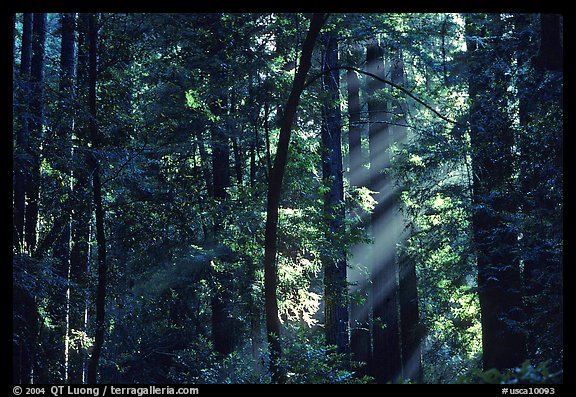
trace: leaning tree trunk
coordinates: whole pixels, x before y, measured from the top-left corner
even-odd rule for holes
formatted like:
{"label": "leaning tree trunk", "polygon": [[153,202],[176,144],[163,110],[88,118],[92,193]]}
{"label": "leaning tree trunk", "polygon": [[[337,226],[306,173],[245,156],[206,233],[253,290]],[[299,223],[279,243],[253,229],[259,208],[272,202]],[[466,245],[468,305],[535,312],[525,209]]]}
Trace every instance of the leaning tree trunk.
{"label": "leaning tree trunk", "polygon": [[283,178],[288,159],[288,150],[292,127],[301,95],[305,85],[305,80],[311,65],[311,59],[316,40],[325,21],[325,15],[321,13],[312,14],[309,30],[303,45],[299,65],[282,119],[276,156],[270,174],[267,196],[267,214],[265,232],[264,279],[266,321],[268,340],[270,351],[270,370],[273,383],[284,383],[285,375],[280,363],[282,353],[280,335],[280,323],[278,313],[277,290],[277,270],[276,265],[278,220],[280,197]]}

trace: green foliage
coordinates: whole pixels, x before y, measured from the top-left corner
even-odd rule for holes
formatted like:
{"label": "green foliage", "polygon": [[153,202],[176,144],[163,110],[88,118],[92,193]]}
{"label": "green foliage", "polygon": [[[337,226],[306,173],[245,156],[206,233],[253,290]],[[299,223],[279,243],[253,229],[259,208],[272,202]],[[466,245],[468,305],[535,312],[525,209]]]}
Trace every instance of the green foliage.
{"label": "green foliage", "polygon": [[289,321],[303,321],[309,325],[317,324],[316,314],[319,308],[321,296],[317,280],[321,269],[320,257],[317,247],[311,243],[319,238],[320,232],[314,220],[318,216],[310,217],[310,209],[304,210],[287,208],[280,211],[279,252],[281,256],[278,261],[278,279],[279,311],[281,316]]}
{"label": "green foliage", "polygon": [[459,383],[505,384],[547,384],[562,383],[562,379],[563,375],[562,371],[551,373],[548,368],[549,362],[542,362],[535,366],[531,364],[529,360],[526,360],[518,367],[501,371],[493,368],[486,371],[474,370],[469,376],[459,378]]}
{"label": "green foliage", "polygon": [[[265,332],[262,266],[268,180],[278,138],[278,125],[293,79],[299,50],[306,30],[307,16],[298,13],[102,14],[98,15],[99,37],[96,125],[104,140],[97,151],[89,144],[86,65],[77,65],[75,91],[63,109],[60,88],[60,31],[58,14],[48,14],[43,137],[35,137],[30,148],[16,146],[17,136],[31,116],[25,100],[31,85],[22,75],[14,73],[14,162],[30,177],[33,150],[40,158],[38,241],[48,243],[40,259],[35,252],[13,251],[14,343],[22,347],[27,338],[35,337],[36,381],[60,383],[64,380],[64,336],[82,351],[90,347],[93,335],[96,249],[92,232],[88,238],[90,270],[80,282],[67,266],[67,249],[81,242],[71,216],[85,211],[86,230],[94,230],[89,159],[98,158],[103,186],[109,269],[106,308],[106,332],[100,381],[118,383],[268,383],[267,350],[261,347]],[[465,35],[463,15],[453,14],[332,14],[325,29],[338,33],[341,65],[364,67],[366,41],[377,36],[383,48],[387,66],[401,51],[404,61],[404,87],[459,125],[448,124],[409,99],[406,114],[387,117],[391,134],[400,126],[409,128],[407,143],[390,146],[391,167],[385,171],[387,179],[395,181],[409,233],[404,251],[417,270],[420,324],[417,332],[422,338],[424,383],[507,383],[554,383],[562,377],[563,130],[562,73],[535,71],[530,61],[538,51],[538,15],[468,15],[478,34]],[[282,189],[278,239],[278,305],[285,330],[283,362],[290,383],[371,383],[371,377],[360,378],[322,337],[323,273],[321,258],[351,253],[352,246],[371,243],[367,221],[376,207],[373,191],[344,182],[346,219],[328,244],[323,198],[327,187],[322,183],[320,131],[323,96],[317,80],[303,92],[290,145],[289,160]],[[474,240],[472,232],[472,152],[491,150],[492,140],[473,148],[467,123],[470,110],[468,81],[473,76],[483,88],[481,100],[491,105],[514,135],[509,165],[514,170],[500,189],[486,193],[483,204],[505,199],[516,205],[504,214],[505,224],[518,238],[514,253],[533,282],[523,300],[531,315],[519,326],[531,336],[531,362],[507,371],[468,371],[481,365],[481,334]],[[235,351],[222,357],[213,348],[212,297],[230,297],[223,311],[237,329]],[[225,200],[213,198],[214,130],[218,130],[230,147],[230,182]],[[20,68],[22,14],[15,15],[14,71]],[[477,60],[474,77],[464,40],[482,47],[489,56]],[[87,308],[87,329],[66,329],[66,314],[83,314]],[[366,127],[366,76],[360,76],[361,126]],[[85,27],[78,25],[78,62],[86,61]],[[377,96],[390,103],[404,98],[399,91],[385,88]],[[347,106],[344,70],[340,82],[340,106],[345,120]],[[365,127],[362,133],[363,163],[368,159],[368,138]],[[77,301],[88,304],[67,308],[67,288]],[[482,123],[496,118],[494,112],[474,115]],[[369,302],[363,292],[350,297],[360,303]],[[320,62],[313,61],[310,76],[318,75]],[[369,270],[358,277],[369,281]],[[525,16],[526,26],[514,25]]]}
{"label": "green foliage", "polygon": [[210,121],[214,122],[219,121],[219,117],[215,115],[211,112],[210,107],[199,97],[199,93],[195,90],[191,89],[185,93],[186,102],[186,106],[192,110],[198,112],[204,116]]}
{"label": "green foliage", "polygon": [[[452,126],[441,123],[425,111],[416,109],[408,123],[413,127],[413,135],[406,145],[395,148],[391,174],[397,179],[401,189],[400,199],[411,230],[406,247],[407,259],[416,264],[420,315],[423,341],[423,364],[424,382],[439,383],[452,382],[469,368],[477,365],[481,352],[480,309],[476,293],[476,273],[470,221],[470,185],[469,142],[458,126]],[[411,19],[406,26],[424,31],[435,26],[441,34],[451,33],[450,41],[433,34],[412,45],[412,49],[434,40],[442,45],[440,53],[420,52],[414,67],[408,66],[407,75],[417,82],[425,78],[426,84],[417,84],[423,91],[416,94],[422,98],[435,97],[442,98],[441,112],[457,119],[460,112],[468,111],[462,100],[466,87],[461,85],[452,86],[448,91],[446,84],[453,71],[450,61],[456,56],[463,39],[457,35],[462,31],[456,16],[449,14],[431,16],[429,26],[419,26],[417,19]],[[428,68],[432,67],[433,71],[422,72]]]}
{"label": "green foliage", "polygon": [[394,173],[401,181],[403,187],[401,197],[404,212],[410,220],[411,232],[407,242],[406,253],[410,261],[416,263],[421,324],[425,331],[423,358],[425,381],[434,383],[452,382],[469,367],[477,364],[481,351],[480,308],[476,293],[476,273],[470,221],[470,193],[466,159],[467,141],[454,138],[449,130],[440,130],[432,123],[429,130],[421,130],[413,142],[397,152],[394,161]]}
{"label": "green foliage", "polygon": [[367,376],[360,379],[355,378],[354,372],[346,369],[344,356],[336,352],[336,346],[327,346],[323,337],[314,334],[310,336],[306,329],[295,325],[287,327],[287,334],[284,339],[284,346],[282,364],[287,370],[287,383],[292,384],[361,383],[370,383],[371,379]]}
{"label": "green foliage", "polygon": [[203,384],[237,384],[262,383],[263,379],[249,368],[254,368],[254,363],[247,352],[234,352],[223,358],[218,357],[212,349],[211,341],[204,338],[200,338],[189,345],[189,348],[174,353],[173,367],[170,369],[169,376],[170,381],[174,383]]}

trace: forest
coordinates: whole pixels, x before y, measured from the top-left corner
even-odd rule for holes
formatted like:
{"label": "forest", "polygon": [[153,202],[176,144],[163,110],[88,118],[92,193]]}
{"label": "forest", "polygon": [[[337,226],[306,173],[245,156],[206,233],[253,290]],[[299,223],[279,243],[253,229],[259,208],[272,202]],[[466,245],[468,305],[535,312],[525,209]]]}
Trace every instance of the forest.
{"label": "forest", "polygon": [[12,212],[12,378],[14,384],[335,384],[563,383],[563,14],[541,13],[223,13],[14,13],[12,19]]}

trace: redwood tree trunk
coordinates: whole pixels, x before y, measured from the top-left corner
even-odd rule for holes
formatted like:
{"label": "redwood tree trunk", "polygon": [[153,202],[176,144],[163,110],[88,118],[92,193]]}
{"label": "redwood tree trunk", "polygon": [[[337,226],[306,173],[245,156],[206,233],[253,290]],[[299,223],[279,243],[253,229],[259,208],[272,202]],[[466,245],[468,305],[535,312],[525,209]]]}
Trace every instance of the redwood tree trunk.
{"label": "redwood tree trunk", "polygon": [[[502,69],[493,71],[495,82],[491,91],[486,91],[484,77],[487,64],[501,54],[497,48],[497,39],[491,47],[478,46],[474,40],[466,40],[470,67],[469,79],[470,115],[470,136],[472,148],[473,194],[474,213],[472,218],[473,236],[477,253],[478,291],[481,311],[483,366],[485,370],[496,368],[500,370],[520,365],[526,356],[525,337],[521,326],[524,319],[522,290],[520,280],[520,265],[516,253],[517,235],[507,224],[508,214],[517,211],[516,204],[509,199],[512,186],[513,167],[512,150],[514,135],[507,113],[506,92],[509,82]],[[485,26],[494,25],[493,16],[482,20],[466,20],[467,37],[497,36],[503,32],[493,31],[488,32]]]}
{"label": "redwood tree trunk", "polygon": [[532,59],[535,67],[540,70],[553,71],[563,71],[563,57],[562,38],[560,16],[559,14],[540,14],[540,48],[537,56]]}
{"label": "redwood tree trunk", "polygon": [[341,118],[339,98],[339,70],[330,70],[338,66],[338,47],[336,34],[329,32],[324,34],[325,53],[323,59],[322,68],[324,73],[322,77],[322,89],[325,94],[322,110],[322,128],[321,132],[323,181],[328,189],[324,198],[324,214],[326,222],[325,230],[327,247],[322,259],[324,267],[325,331],[327,344],[336,345],[337,351],[345,356],[347,361],[350,351],[348,326],[347,269],[346,253],[339,241],[338,235],[343,227],[345,214],[341,141]]}
{"label": "redwood tree trunk", "polygon": [[[222,284],[223,283],[222,276],[217,272],[213,272],[212,277],[214,283],[211,298],[211,306],[212,338],[216,352],[222,356],[230,354],[234,348],[234,334],[233,321],[229,314],[231,299],[227,290]],[[226,131],[223,130],[224,126],[220,123],[214,123],[211,129],[212,137],[212,168],[213,194],[220,209],[220,214],[224,212],[228,195],[226,190],[230,185],[231,181],[230,174],[230,156],[229,139]],[[226,104],[226,98],[217,98],[211,106],[213,114],[218,115],[223,113],[222,104]],[[222,228],[219,218],[215,218],[212,232],[215,240],[217,240]]]}
{"label": "redwood tree trunk", "polygon": [[[72,199],[69,207],[73,209],[71,217],[71,238],[69,278],[71,282],[70,289],[69,330],[86,331],[86,317],[88,288],[90,221],[93,208],[93,201],[90,195],[90,163],[84,150],[74,150],[72,158],[73,168],[72,172],[74,181]],[[89,77],[90,73],[89,56],[90,50],[88,36],[90,14],[81,14],[77,20],[78,41],[77,48],[77,62],[76,85],[77,89],[75,94],[77,102],[88,101],[90,81]],[[86,351],[78,346],[70,346],[69,351],[68,374],[68,383],[83,383],[86,370]],[[74,132],[80,146],[87,146],[90,136],[89,118],[78,113],[77,127]]]}
{"label": "redwood tree trunk", "polygon": [[[422,378],[421,348],[420,343],[422,335],[420,335],[416,264],[408,258],[405,251],[408,235],[404,230],[405,226],[404,214],[401,212],[400,193],[401,188],[397,186],[397,181],[394,185],[394,198],[395,204],[394,215],[398,240],[398,262],[399,274],[398,283],[400,318],[400,332],[402,363],[402,378],[413,380],[421,384]],[[395,143],[401,147],[407,143],[407,118],[408,114],[405,96],[401,95],[394,103],[392,115],[396,124],[392,128],[394,132],[393,137]],[[405,86],[403,55],[399,49],[394,58],[391,70],[391,81],[400,86]]]}
{"label": "redwood tree trunk", "polygon": [[[378,383],[387,383],[400,375],[401,365],[401,358],[399,334],[398,289],[398,265],[396,259],[396,228],[392,223],[395,217],[395,196],[393,190],[393,181],[385,174],[390,165],[390,156],[389,149],[392,142],[392,137],[387,115],[388,109],[387,103],[378,97],[384,87],[382,82],[370,78],[368,85],[369,139],[370,162],[369,181],[370,190],[377,192],[374,197],[377,202],[371,220],[371,230],[374,240],[371,256],[372,304],[372,326],[373,350],[371,368],[372,375]],[[367,63],[368,71],[377,76],[384,77],[383,51],[375,38],[367,48]]]}
{"label": "redwood tree trunk", "polygon": [[[51,159],[55,168],[60,171],[65,182],[56,186],[57,196],[70,198],[73,192],[69,181],[71,177],[72,137],[74,125],[74,116],[73,103],[74,99],[75,57],[75,14],[64,13],[60,15],[61,36],[59,95],[59,112],[56,121],[57,127],[54,134],[55,139],[48,140],[47,145],[52,144],[58,154]],[[59,290],[51,299],[51,310],[56,323],[60,325],[58,331],[61,336],[52,348],[55,355],[61,359],[64,365],[58,367],[64,369],[61,377],[67,380],[67,371],[69,351],[70,329],[69,325],[70,311],[70,296],[66,290]],[[56,272],[63,280],[68,279],[70,262],[71,224],[71,212],[65,206],[68,200],[58,205],[59,211],[52,228],[62,229],[53,247],[53,255],[59,262]]]}
{"label": "redwood tree trunk", "polygon": [[362,127],[361,126],[361,109],[359,92],[360,84],[360,80],[356,72],[352,70],[348,70],[346,75],[347,79],[348,108],[349,116],[349,131],[348,136],[349,156],[349,173],[350,185],[354,187],[360,187],[364,181],[363,168],[363,158],[361,142]]}
{"label": "redwood tree trunk", "polygon": [[[549,66],[562,65],[562,52],[557,49],[546,49],[545,43],[550,43],[554,47],[560,44],[561,33],[554,21],[558,16],[548,15],[518,14],[515,18],[515,30],[520,39],[516,61],[526,71],[518,85],[519,108],[518,113],[521,130],[515,140],[520,150],[519,161],[519,175],[521,198],[520,206],[523,219],[522,238],[519,242],[523,253],[523,283],[526,306],[527,351],[529,359],[536,363],[551,360],[548,367],[553,372],[560,370],[563,356],[563,296],[562,259],[561,252],[554,248],[554,242],[562,241],[562,189],[552,194],[546,183],[552,173],[557,178],[562,178],[562,135],[558,133],[558,126],[541,128],[543,115],[550,115],[561,124],[562,118],[557,115],[562,106],[562,74],[561,68],[544,68],[536,54],[544,54]],[[540,42],[524,32],[537,32],[540,24]],[[549,305],[550,301],[557,303],[552,309]],[[551,84],[541,83],[548,78]]]}
{"label": "redwood tree trunk", "polygon": [[28,152],[30,164],[30,170],[26,180],[26,194],[27,202],[25,212],[25,247],[28,252],[33,253],[36,247],[37,237],[36,225],[37,227],[40,192],[40,143],[42,140],[42,129],[44,121],[44,102],[43,104],[44,86],[45,47],[46,35],[46,20],[47,18],[45,13],[34,13],[33,21],[32,42],[30,115],[29,132]]}
{"label": "redwood tree trunk", "polygon": [[[105,331],[105,314],[107,271],[106,253],[105,216],[102,200],[102,189],[100,177],[100,163],[95,153],[91,154],[90,161],[92,172],[93,195],[96,225],[96,233],[98,264],[98,279],[96,295],[96,329],[92,354],[88,366],[88,383],[96,383],[99,361],[104,341]],[[88,101],[90,116],[89,127],[93,150],[97,151],[101,146],[101,138],[97,123],[96,91],[97,75],[97,49],[98,31],[96,15],[92,14],[89,19],[88,39],[89,43],[89,84]]]}
{"label": "redwood tree trunk", "polygon": [[[355,298],[350,300],[350,340],[351,360],[364,364],[355,370],[359,376],[368,375],[369,371],[368,365],[371,361],[371,339],[369,315],[371,305],[369,301],[369,290],[368,285],[363,276],[350,275],[352,283],[351,292]],[[348,139],[349,179],[351,188],[358,188],[364,185],[366,181],[366,175],[363,165],[361,112],[360,93],[360,80],[356,71],[349,69],[346,74],[347,78],[348,111],[349,125]],[[361,210],[353,208],[351,212],[352,221],[358,223],[358,227],[366,226]],[[357,259],[357,255],[352,255],[353,267],[362,266],[362,259]],[[365,245],[361,244],[352,248],[352,252],[365,249]]]}
{"label": "redwood tree trunk", "polygon": [[26,170],[27,168],[25,160],[27,156],[29,125],[28,117],[29,107],[29,89],[26,85],[30,79],[30,69],[32,53],[32,13],[23,13],[21,45],[21,58],[19,74],[20,86],[17,99],[21,108],[19,112],[20,124],[16,134],[16,145],[14,167],[15,178],[14,185],[14,232],[13,245],[16,252],[22,252],[24,241],[25,208],[26,182]]}
{"label": "redwood tree trunk", "polygon": [[[28,90],[24,85],[28,82],[30,75],[32,28],[32,13],[23,13],[21,45],[21,58],[19,74],[18,93],[14,100],[22,107],[18,113],[20,123],[16,131],[16,144],[14,160],[14,173],[13,252],[22,254],[24,241],[25,199],[25,176],[26,167],[24,161],[26,154],[28,131]],[[13,384],[30,383],[30,376],[32,368],[32,352],[37,344],[32,338],[37,332],[37,310],[33,300],[25,290],[14,287],[13,294],[14,303],[21,302],[21,306],[14,310],[13,319],[13,330],[15,337],[13,341]]]}
{"label": "redwood tree trunk", "polygon": [[[46,28],[46,14],[42,13],[27,14],[23,15],[23,21],[21,78],[28,86],[23,89],[21,125],[16,137],[19,158],[15,178],[14,206],[16,251],[20,253],[24,252],[33,256],[36,243],[36,225],[38,217],[38,209],[40,178],[40,146],[43,122],[43,95]],[[40,321],[36,298],[30,291],[16,286],[13,292],[14,301],[19,303],[18,310],[13,319],[14,334],[13,347],[14,361],[13,380],[17,383],[30,383],[46,381],[45,362],[40,358],[41,349],[38,343]]]}

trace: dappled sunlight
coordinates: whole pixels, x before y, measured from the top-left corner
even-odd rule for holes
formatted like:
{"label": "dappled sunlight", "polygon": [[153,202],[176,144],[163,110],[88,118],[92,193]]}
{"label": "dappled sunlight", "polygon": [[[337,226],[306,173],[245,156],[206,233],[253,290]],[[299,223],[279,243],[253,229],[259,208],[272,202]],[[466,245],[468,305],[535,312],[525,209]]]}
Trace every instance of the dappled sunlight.
{"label": "dappled sunlight", "polygon": [[515,383],[563,380],[563,14],[509,13],[33,13],[13,13],[11,27],[12,59],[12,384],[27,384],[392,383]]}

